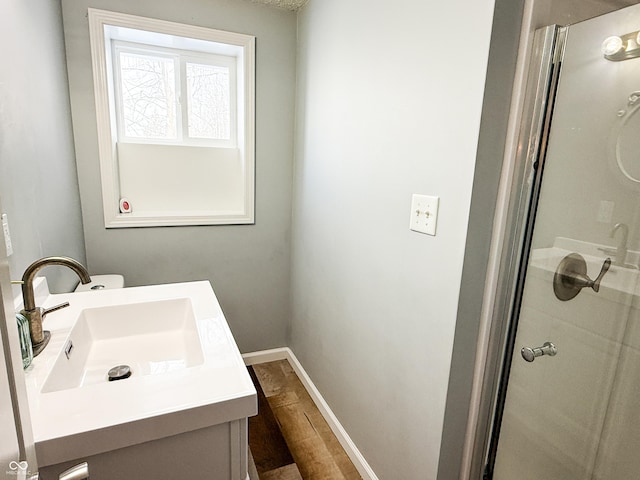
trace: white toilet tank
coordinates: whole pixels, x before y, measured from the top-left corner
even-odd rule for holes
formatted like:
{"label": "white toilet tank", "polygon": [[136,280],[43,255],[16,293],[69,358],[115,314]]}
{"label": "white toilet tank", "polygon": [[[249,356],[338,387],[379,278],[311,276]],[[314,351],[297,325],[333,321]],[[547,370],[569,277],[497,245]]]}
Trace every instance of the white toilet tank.
{"label": "white toilet tank", "polygon": [[93,290],[109,289],[124,288],[124,276],[117,274],[110,274],[106,275],[91,275],[91,282],[87,284],[79,284],[75,290],[77,292]]}

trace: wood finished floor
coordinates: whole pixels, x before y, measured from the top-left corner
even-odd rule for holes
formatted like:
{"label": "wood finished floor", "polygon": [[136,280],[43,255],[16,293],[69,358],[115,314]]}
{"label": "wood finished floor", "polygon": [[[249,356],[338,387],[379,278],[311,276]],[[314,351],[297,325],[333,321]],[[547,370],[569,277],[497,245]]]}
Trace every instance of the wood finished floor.
{"label": "wood finished floor", "polygon": [[[287,360],[281,360],[255,365],[249,368],[264,394],[262,410],[260,407],[261,395],[259,391],[259,414],[249,419],[249,443],[259,480],[362,480],[360,476]],[[294,463],[287,463],[290,457]]]}

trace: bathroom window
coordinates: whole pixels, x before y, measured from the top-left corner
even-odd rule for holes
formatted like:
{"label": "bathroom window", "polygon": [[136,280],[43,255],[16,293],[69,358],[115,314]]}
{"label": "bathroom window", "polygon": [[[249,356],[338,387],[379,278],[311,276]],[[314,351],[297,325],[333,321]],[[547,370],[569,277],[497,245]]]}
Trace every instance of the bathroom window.
{"label": "bathroom window", "polygon": [[206,54],[189,51],[152,47],[142,44],[119,42],[113,41],[114,80],[117,116],[117,135],[120,142],[141,143],[193,144],[236,148],[237,143],[236,132],[236,77],[235,58],[221,55]]}
{"label": "bathroom window", "polygon": [[105,222],[107,228],[176,225],[254,224],[254,37],[193,26],[99,10],[89,9],[89,16]]}

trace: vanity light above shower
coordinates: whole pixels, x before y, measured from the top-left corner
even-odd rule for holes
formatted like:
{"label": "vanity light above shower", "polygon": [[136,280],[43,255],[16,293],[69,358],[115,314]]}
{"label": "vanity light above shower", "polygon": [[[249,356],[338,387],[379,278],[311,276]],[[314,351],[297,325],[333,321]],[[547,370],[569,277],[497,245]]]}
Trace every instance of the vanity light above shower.
{"label": "vanity light above shower", "polygon": [[603,41],[602,48],[602,52],[607,60],[616,61],[621,61],[631,59],[640,56],[640,31],[636,31],[620,36],[610,36]]}

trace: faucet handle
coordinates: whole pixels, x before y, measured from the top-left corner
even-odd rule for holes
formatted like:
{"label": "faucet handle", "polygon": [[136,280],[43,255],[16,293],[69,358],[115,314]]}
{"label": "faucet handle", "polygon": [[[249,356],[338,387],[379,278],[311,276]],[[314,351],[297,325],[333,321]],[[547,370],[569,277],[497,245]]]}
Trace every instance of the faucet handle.
{"label": "faucet handle", "polygon": [[599,292],[600,284],[601,281],[603,277],[607,272],[609,269],[611,265],[611,259],[607,258],[604,262],[602,266],[601,270],[599,274],[593,282],[593,286],[592,284],[591,287],[595,292]]}
{"label": "faucet handle", "polygon": [[65,302],[46,309],[41,307],[37,307],[31,311],[22,310],[21,313],[29,319],[30,333],[32,341],[33,355],[34,357],[40,354],[48,344],[51,337],[50,331],[43,330],[42,323],[46,315],[69,306],[69,302]]}
{"label": "faucet handle", "polygon": [[44,317],[48,314],[56,311],[70,306],[69,302],[65,302],[58,305],[49,308],[43,309],[42,310],[41,316],[44,320]]}

